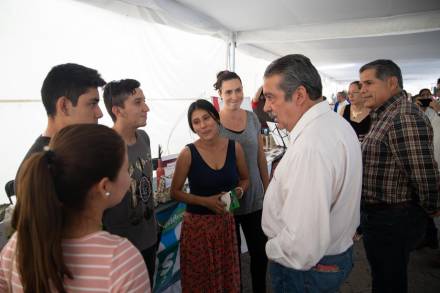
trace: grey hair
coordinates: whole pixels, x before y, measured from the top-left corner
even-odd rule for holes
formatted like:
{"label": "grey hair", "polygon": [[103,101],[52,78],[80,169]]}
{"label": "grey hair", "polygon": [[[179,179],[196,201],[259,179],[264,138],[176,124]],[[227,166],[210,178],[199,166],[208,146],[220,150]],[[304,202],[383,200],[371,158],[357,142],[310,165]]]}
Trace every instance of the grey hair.
{"label": "grey hair", "polygon": [[266,69],[263,77],[266,78],[275,75],[282,75],[283,79],[279,87],[285,92],[285,101],[290,101],[293,93],[300,85],[304,86],[311,100],[316,101],[322,96],[322,85],[320,76],[318,72],[311,62],[310,59],[303,55],[299,54],[291,54],[280,58],[272,62]]}
{"label": "grey hair", "polygon": [[336,95],[340,95],[345,99],[346,99],[348,95],[347,94],[345,91],[341,91],[336,93],[338,94]]}
{"label": "grey hair", "polygon": [[391,60],[383,59],[380,59],[373,61],[362,66],[359,71],[361,73],[366,70],[371,69],[375,69],[375,77],[383,81],[387,78],[391,77],[395,77],[397,78],[400,89],[403,89],[403,83],[401,71],[398,65]]}

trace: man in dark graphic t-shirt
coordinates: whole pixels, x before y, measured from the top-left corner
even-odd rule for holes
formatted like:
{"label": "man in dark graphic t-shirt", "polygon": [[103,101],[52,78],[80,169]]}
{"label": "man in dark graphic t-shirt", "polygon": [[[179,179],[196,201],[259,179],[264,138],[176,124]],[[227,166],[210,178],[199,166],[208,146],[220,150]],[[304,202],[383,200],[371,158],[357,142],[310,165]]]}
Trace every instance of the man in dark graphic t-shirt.
{"label": "man in dark graphic t-shirt", "polygon": [[116,206],[105,211],[103,218],[104,228],[111,233],[124,237],[131,241],[140,251],[148,268],[150,284],[153,284],[157,245],[157,224],[154,212],[152,185],[152,164],[149,138],[146,132],[137,128],[145,126],[149,109],[145,102],[145,98],[138,81],[131,79],[109,82],[104,89],[104,100],[106,108],[114,123],[113,129],[121,135],[127,145],[129,165],[129,173],[132,181],[129,189],[122,201]]}

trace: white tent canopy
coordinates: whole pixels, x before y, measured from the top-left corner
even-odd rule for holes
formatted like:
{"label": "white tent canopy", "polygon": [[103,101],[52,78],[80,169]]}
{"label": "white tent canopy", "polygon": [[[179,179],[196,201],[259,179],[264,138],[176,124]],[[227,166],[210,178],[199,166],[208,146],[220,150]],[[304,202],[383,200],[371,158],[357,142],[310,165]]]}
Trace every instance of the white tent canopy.
{"label": "white tent canopy", "polygon": [[300,53],[308,56],[319,70],[335,81],[345,83],[357,79],[360,66],[372,60],[383,58],[392,59],[401,66],[408,90],[414,91],[421,86],[433,85],[440,74],[440,1],[436,0],[411,1],[407,0],[337,0],[333,1],[313,0],[306,1],[266,0],[243,0],[239,1],[227,0],[220,1],[212,0],[199,1],[195,0],[125,0],[125,2],[163,12],[165,22],[175,20],[186,29],[234,40],[238,47],[258,57],[262,57],[270,60],[275,57],[293,53]]}

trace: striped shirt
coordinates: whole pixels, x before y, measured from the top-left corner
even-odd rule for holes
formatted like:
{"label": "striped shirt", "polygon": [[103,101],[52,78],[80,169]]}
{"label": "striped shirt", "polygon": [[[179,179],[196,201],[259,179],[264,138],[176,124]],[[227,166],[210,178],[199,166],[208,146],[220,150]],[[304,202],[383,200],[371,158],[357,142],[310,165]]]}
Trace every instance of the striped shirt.
{"label": "striped shirt", "polygon": [[[67,267],[73,275],[73,279],[65,278],[64,285],[67,292],[151,292],[149,279],[146,267],[143,259],[139,252],[128,240],[104,231],[100,231],[78,239],[73,239],[63,240],[62,246],[64,258]],[[15,260],[17,234],[15,233],[3,249],[0,255],[0,292],[23,292],[19,275]]]}
{"label": "striped shirt", "polygon": [[394,204],[412,201],[418,203],[429,213],[440,210],[440,197],[439,193],[440,185],[439,171],[434,157],[433,144],[433,133],[430,123],[423,113],[413,104],[409,102],[402,96],[397,95],[390,98],[381,106],[370,113],[372,120],[370,132],[366,135],[362,144],[363,166],[363,178],[362,199],[363,203],[379,203]]}

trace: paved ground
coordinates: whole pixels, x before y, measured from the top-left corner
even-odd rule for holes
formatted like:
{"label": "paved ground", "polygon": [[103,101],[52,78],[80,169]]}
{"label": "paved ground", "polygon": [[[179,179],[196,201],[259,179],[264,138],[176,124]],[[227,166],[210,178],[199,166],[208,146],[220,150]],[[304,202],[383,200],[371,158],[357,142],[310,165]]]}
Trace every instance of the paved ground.
{"label": "paved ground", "polygon": [[[412,252],[409,268],[409,293],[440,293],[440,250],[434,250],[427,248]],[[369,268],[366,258],[362,242],[355,243],[354,258],[354,267],[348,279],[341,288],[341,293],[361,293],[371,292],[371,282]],[[245,293],[252,292],[249,267],[249,256],[247,253],[242,256],[243,290]]]}

